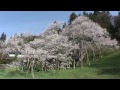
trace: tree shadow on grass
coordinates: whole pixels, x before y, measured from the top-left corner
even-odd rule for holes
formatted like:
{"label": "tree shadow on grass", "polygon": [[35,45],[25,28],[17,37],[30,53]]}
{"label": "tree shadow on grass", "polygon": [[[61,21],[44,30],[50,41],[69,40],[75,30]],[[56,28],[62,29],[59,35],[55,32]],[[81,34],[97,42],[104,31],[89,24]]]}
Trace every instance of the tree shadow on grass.
{"label": "tree shadow on grass", "polygon": [[90,67],[99,69],[100,71],[99,70],[98,75],[114,75],[120,77],[120,55],[114,55],[112,56],[106,57],[92,63]]}
{"label": "tree shadow on grass", "polygon": [[113,68],[105,68],[99,70],[101,71],[97,74],[101,75],[104,74],[115,75],[120,76],[120,68],[115,68],[117,67]]}
{"label": "tree shadow on grass", "polygon": [[106,62],[108,63],[103,63],[102,65],[102,63],[97,66],[97,64],[92,66],[91,64],[92,69],[93,68],[95,68],[99,69],[99,72],[96,73],[99,75],[115,75],[119,77],[120,77],[120,66],[119,68],[118,64],[113,63],[112,65],[111,62]]}

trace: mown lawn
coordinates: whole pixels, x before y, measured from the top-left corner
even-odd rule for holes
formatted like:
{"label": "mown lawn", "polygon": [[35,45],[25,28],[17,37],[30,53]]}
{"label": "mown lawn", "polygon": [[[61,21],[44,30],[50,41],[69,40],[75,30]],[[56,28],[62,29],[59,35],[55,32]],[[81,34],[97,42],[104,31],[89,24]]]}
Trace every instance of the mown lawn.
{"label": "mown lawn", "polygon": [[[100,59],[99,60],[91,61],[91,66],[89,66],[85,64],[83,68],[79,67],[75,68],[77,69],[65,70],[58,71],[44,72],[35,72],[35,79],[120,79],[120,52],[116,52],[118,53],[115,53]],[[22,72],[18,70],[8,69],[10,70],[0,70],[0,78],[3,79],[32,79],[32,78],[31,74],[26,75],[26,73],[24,72]]]}

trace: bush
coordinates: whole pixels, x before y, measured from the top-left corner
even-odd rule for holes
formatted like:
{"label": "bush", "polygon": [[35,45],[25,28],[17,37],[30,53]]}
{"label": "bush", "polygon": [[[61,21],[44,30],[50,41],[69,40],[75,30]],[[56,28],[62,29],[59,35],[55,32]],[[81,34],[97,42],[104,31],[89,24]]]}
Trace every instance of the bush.
{"label": "bush", "polygon": [[12,62],[14,60],[12,59],[2,59],[1,61],[0,59],[0,64],[8,64]]}

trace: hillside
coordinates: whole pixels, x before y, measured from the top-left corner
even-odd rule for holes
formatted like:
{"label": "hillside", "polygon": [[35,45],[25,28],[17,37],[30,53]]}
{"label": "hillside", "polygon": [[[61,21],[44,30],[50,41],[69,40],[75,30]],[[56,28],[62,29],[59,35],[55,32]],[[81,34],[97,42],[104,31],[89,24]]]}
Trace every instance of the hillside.
{"label": "hillside", "polygon": [[[120,78],[120,52],[115,52],[117,53],[112,54],[101,59],[95,61],[91,61],[91,66],[86,65],[85,64],[83,68],[79,67],[75,69],[67,70],[56,71],[44,72],[35,72],[35,78],[42,79],[116,79]],[[24,78],[24,79],[28,78],[32,78],[31,74],[26,75],[25,73],[17,70],[13,70],[14,69],[10,70],[0,70],[0,78]]]}

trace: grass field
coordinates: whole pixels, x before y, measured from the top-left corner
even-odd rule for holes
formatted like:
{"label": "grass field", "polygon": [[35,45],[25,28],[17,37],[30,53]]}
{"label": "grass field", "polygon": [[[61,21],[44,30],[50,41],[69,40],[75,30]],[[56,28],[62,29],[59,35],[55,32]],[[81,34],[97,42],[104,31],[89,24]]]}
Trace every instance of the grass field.
{"label": "grass field", "polygon": [[[44,72],[35,72],[35,79],[120,79],[120,52],[116,52],[118,53],[115,53],[100,59],[95,61],[91,61],[91,66],[89,66],[85,64],[83,68],[79,67],[75,68],[77,69],[65,70],[58,71]],[[32,78],[31,74],[26,75],[26,73],[24,72],[22,72],[18,70],[8,69],[10,70],[0,70],[0,78],[3,79],[30,79]]]}

